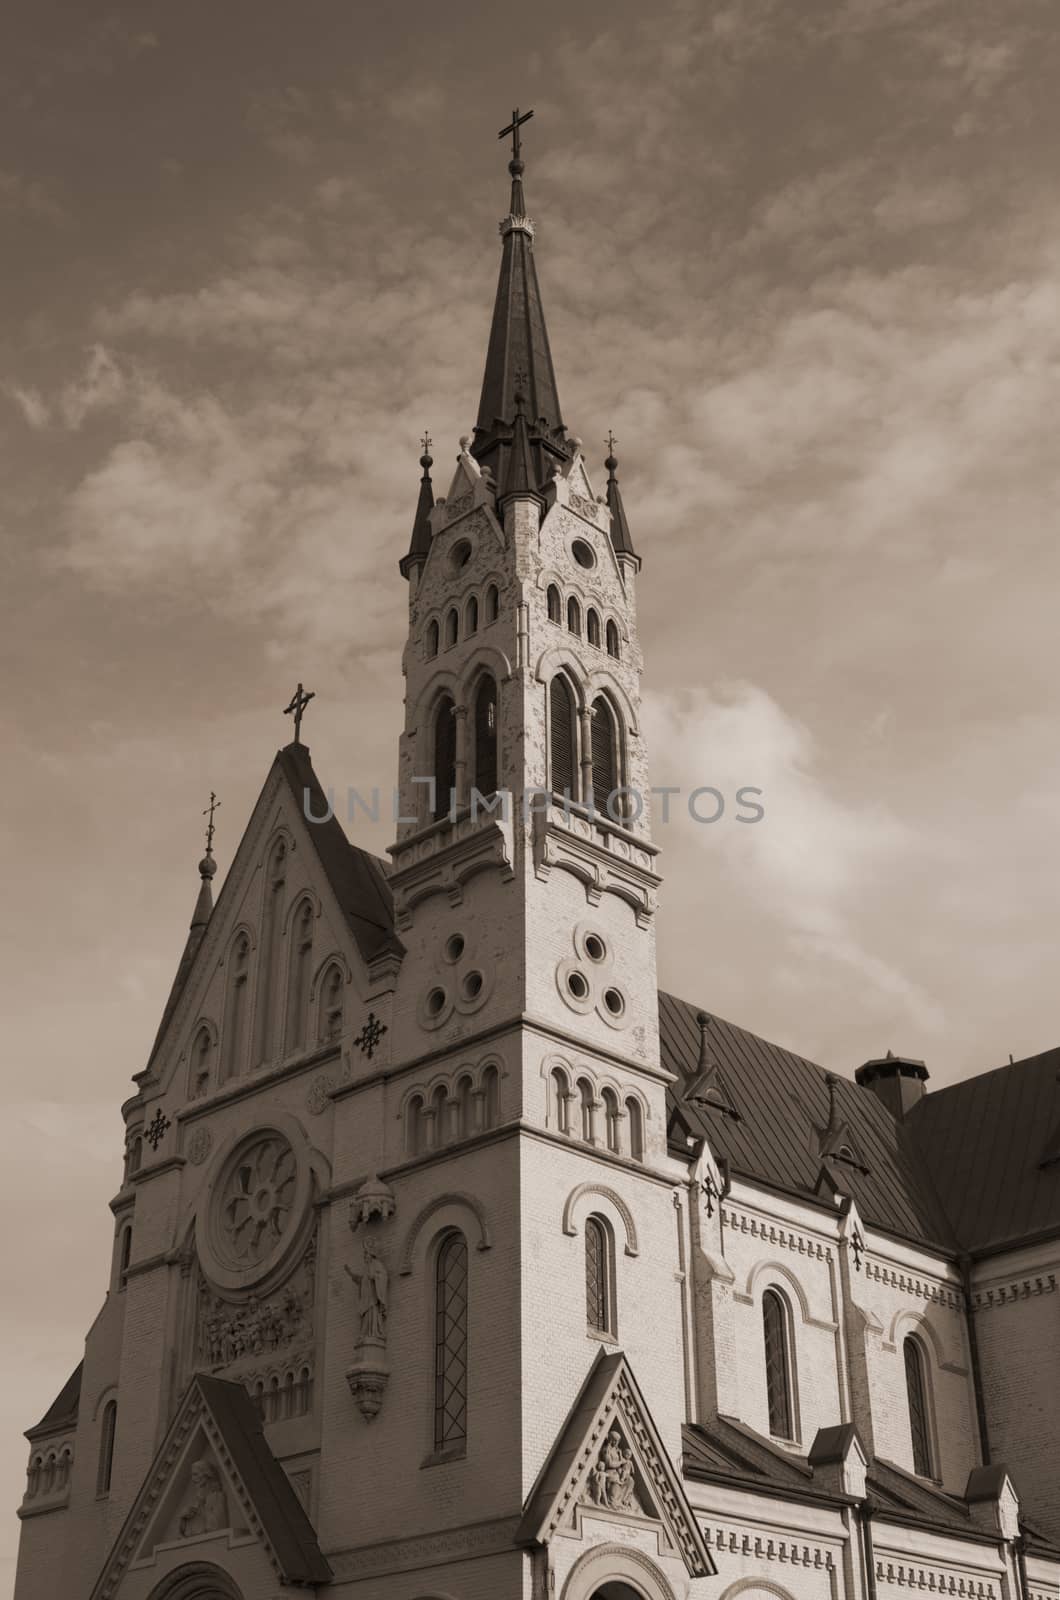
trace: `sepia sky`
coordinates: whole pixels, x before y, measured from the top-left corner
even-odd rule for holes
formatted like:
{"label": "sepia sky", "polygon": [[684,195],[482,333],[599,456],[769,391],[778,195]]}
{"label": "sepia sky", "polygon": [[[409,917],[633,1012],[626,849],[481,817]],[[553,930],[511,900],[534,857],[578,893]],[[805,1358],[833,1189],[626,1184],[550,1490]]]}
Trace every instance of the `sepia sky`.
{"label": "sepia sky", "polygon": [[[498,130],[516,103],[536,110],[525,136],[527,194],[564,415],[598,465],[613,427],[632,533],[645,562],[638,589],[653,781],[764,789],[763,823],[662,826],[661,984],[844,1073],[888,1048],[927,1059],[933,1087],[1055,1044],[1060,766],[1057,715],[1060,448],[1060,19],[1050,0],[578,0],[448,6],[351,0],[9,0],[0,27],[0,509],[4,771],[0,816],[4,1041],[0,1133],[5,1199],[4,1387],[0,1393],[0,1592],[9,1593],[26,1454],[22,1438],[75,1365],[105,1282],[123,1138],[118,1109],[149,1048],[195,901],[204,804],[218,790],[218,860],[226,867],[277,746],[291,735],[281,711],[299,677],[317,692],[304,729],[324,783],[388,788],[395,768],[407,589],[397,573],[415,507],[420,432],[434,435],[438,493],[476,408],[508,186]],[[390,839],[384,823],[354,836],[380,853]]]}

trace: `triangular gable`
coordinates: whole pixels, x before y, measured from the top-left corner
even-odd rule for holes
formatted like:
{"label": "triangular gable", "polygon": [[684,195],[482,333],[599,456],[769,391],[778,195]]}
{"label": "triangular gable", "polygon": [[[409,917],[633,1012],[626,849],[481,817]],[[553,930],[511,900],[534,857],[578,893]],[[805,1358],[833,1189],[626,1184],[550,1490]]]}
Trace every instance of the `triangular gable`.
{"label": "triangular gable", "polygon": [[690,1577],[711,1576],[716,1570],[680,1479],[655,1427],[624,1353],[600,1353],[590,1372],[528,1500],[517,1538],[520,1544],[546,1544],[559,1534],[579,1532],[587,1519],[655,1524],[662,1548],[680,1556]]}
{"label": "triangular gable", "polygon": [[89,1598],[107,1600],[117,1595],[126,1570],[177,1544],[182,1551],[199,1553],[212,1541],[259,1544],[281,1583],[299,1584],[328,1583],[332,1575],[300,1499],[266,1441],[260,1415],[243,1386],[198,1373],[190,1384]]}

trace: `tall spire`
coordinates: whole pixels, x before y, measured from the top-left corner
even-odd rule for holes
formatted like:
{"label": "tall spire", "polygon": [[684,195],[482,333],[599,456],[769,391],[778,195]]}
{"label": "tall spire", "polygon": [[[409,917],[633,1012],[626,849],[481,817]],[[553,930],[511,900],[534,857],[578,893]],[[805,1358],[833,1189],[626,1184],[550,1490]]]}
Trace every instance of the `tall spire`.
{"label": "tall spire", "polygon": [[472,451],[479,463],[491,467],[496,484],[504,483],[517,408],[515,403],[516,373],[522,373],[536,488],[544,480],[549,462],[569,456],[533,254],[534,223],[527,214],[523,186],[524,163],[521,156],[520,126],[534,114],[514,111],[512,122],[498,137],[512,136],[510,212],[501,222],[502,257]]}
{"label": "tall spire", "polygon": [[431,440],[429,434],[425,433],[422,441],[423,453],[420,459],[422,474],[416,512],[408,551],[399,564],[402,575],[408,579],[414,568],[423,566],[430,548],[431,532],[429,518],[434,505],[433,485],[430,475],[433,459],[430,454]]}
{"label": "tall spire", "polygon": [[[213,910],[212,881],[217,871],[212,846],[215,829],[214,814],[221,804],[211,791],[210,804],[202,813],[209,818],[206,837],[206,851],[199,864],[200,884],[185,944],[148,1060],[146,1072],[150,1073],[151,1066],[169,1022],[174,1012],[203,939]],[[143,1074],[135,1074],[138,1080]]]}
{"label": "tall spire", "polygon": [[618,462],[614,452],[615,440],[613,434],[609,432],[607,441],[608,453],[605,463],[608,474],[606,494],[610,515],[610,535],[612,546],[618,555],[625,555],[637,560],[630,534],[617,475]]}

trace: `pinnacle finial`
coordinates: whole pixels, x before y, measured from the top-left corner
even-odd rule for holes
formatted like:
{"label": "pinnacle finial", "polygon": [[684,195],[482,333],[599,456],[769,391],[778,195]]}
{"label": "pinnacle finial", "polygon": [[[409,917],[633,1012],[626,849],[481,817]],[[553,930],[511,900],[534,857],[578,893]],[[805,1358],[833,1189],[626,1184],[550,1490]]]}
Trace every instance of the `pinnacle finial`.
{"label": "pinnacle finial", "polygon": [[209,880],[216,874],[217,866],[213,856],[212,844],[215,831],[214,814],[221,804],[217,799],[215,792],[211,791],[209,806],[203,810],[202,815],[208,817],[208,823],[206,831],[206,845],[205,854],[199,865],[200,875],[204,882]]}
{"label": "pinnacle finial", "polygon": [[432,446],[432,441],[429,432],[425,432],[421,439],[422,454],[420,458],[420,464],[424,471],[424,477],[426,478],[433,463],[433,459],[430,454]]}
{"label": "pinnacle finial", "polygon": [[610,478],[614,479],[618,463],[615,454],[615,446],[617,442],[610,428],[605,443],[607,447],[608,453],[604,463]]}

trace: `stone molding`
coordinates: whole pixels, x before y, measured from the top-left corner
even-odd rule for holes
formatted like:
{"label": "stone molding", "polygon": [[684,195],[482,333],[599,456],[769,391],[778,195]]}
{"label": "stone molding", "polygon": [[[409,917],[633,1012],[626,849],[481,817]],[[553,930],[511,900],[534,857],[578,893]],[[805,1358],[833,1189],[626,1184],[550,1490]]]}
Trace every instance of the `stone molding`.
{"label": "stone molding", "polygon": [[498,1519],[407,1539],[389,1541],[328,1555],[337,1581],[352,1580],[500,1553],[512,1549],[520,1522],[520,1517]]}
{"label": "stone molding", "polygon": [[514,870],[512,803],[509,799],[509,816],[484,812],[473,819],[469,816],[460,817],[446,829],[420,836],[393,848],[393,869],[389,880],[394,896],[395,924],[399,929],[411,926],[413,910],[419,903],[433,895],[445,894],[453,907],[462,904],[465,882],[479,871],[498,869],[504,878],[510,878]]}
{"label": "stone molding", "polygon": [[562,1226],[565,1235],[575,1236],[578,1230],[573,1218],[574,1208],[580,1199],[587,1195],[597,1195],[611,1203],[622,1218],[626,1237],[623,1253],[634,1258],[640,1253],[635,1223],[630,1207],[613,1188],[593,1181],[587,1181],[576,1186],[569,1194],[564,1206]]}
{"label": "stone molding", "polygon": [[972,1297],[972,1304],[975,1311],[990,1309],[1057,1292],[1057,1274],[1051,1273],[1025,1277],[1006,1283],[974,1291]]}
{"label": "stone molding", "polygon": [[923,1277],[884,1265],[867,1255],[864,1264],[865,1277],[933,1304],[941,1305],[950,1310],[961,1311],[964,1305],[963,1296],[959,1291]]}
{"label": "stone molding", "polygon": [[736,1212],[730,1201],[720,1208],[721,1225],[732,1230],[828,1263],[833,1261],[833,1251],[828,1245],[799,1230],[763,1220],[755,1215],[744,1212]]}
{"label": "stone molding", "polygon": [[476,1249],[482,1251],[491,1248],[492,1240],[484,1208],[479,1200],[467,1192],[446,1192],[434,1198],[423,1207],[410,1225],[401,1254],[398,1271],[399,1275],[406,1276],[412,1272],[414,1251],[420,1232],[432,1215],[449,1205],[457,1205],[470,1210],[478,1223],[479,1237]]}
{"label": "stone molding", "polygon": [[547,810],[535,809],[533,820],[534,867],[537,878],[546,881],[553,867],[569,872],[583,883],[588,904],[598,906],[604,894],[614,894],[632,906],[638,927],[648,927],[658,906],[657,891],[662,878],[650,868],[655,849],[641,841],[632,842],[626,832],[565,810],[562,805],[550,804]]}
{"label": "stone molding", "polygon": [[561,1600],[578,1600],[595,1592],[597,1586],[612,1578],[627,1575],[630,1564],[652,1585],[654,1592],[650,1600],[678,1600],[675,1591],[667,1578],[649,1557],[632,1545],[609,1543],[595,1546],[581,1556],[568,1575],[562,1590]]}
{"label": "stone molding", "polygon": [[835,1570],[835,1559],[832,1549],[788,1538],[718,1526],[713,1529],[704,1526],[704,1538],[711,1549],[718,1552],[755,1558],[789,1565],[816,1568],[831,1572]]}
{"label": "stone molding", "polygon": [[977,1578],[947,1569],[915,1565],[878,1557],[875,1568],[877,1581],[904,1587],[909,1587],[978,1600],[1000,1600],[1000,1580]]}

